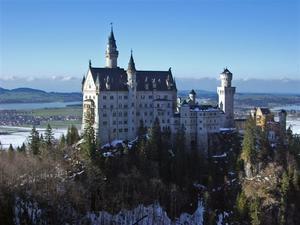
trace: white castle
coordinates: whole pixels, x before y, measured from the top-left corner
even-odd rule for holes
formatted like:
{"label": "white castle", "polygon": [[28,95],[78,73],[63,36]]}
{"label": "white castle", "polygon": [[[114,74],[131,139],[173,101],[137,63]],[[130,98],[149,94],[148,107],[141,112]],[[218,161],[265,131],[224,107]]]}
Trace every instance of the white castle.
{"label": "white castle", "polygon": [[120,68],[117,63],[118,53],[116,42],[114,36],[113,29],[111,29],[105,54],[106,58],[106,66],[101,68],[93,67],[90,60],[88,71],[82,82],[83,102],[83,110],[82,129],[84,129],[86,124],[86,114],[88,110],[93,115],[95,132],[101,144],[110,143],[114,140],[132,140],[137,137],[137,133],[142,120],[145,128],[151,128],[156,118],[158,119],[162,130],[170,130],[173,136],[182,126],[185,129],[186,141],[187,146],[194,146],[206,152],[208,144],[208,135],[212,133],[217,133],[224,128],[230,128],[234,127],[234,101],[235,87],[231,87],[232,74],[227,68],[220,74],[221,82],[221,86],[217,88],[219,100],[217,106],[201,105],[196,100],[196,94],[194,90],[191,91],[187,99],[183,99],[177,98],[177,93],[176,82],[172,75],[171,69],[165,71],[137,70],[135,64],[132,53],[130,57],[127,69]]}

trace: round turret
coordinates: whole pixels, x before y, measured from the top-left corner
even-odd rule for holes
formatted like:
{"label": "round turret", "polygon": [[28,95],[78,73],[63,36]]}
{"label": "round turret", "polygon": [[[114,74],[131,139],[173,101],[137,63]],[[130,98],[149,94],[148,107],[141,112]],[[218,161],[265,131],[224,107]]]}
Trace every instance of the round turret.
{"label": "round turret", "polygon": [[111,68],[116,68],[117,66],[118,51],[117,50],[116,41],[114,37],[113,29],[111,26],[111,32],[109,38],[108,37],[108,42],[106,52],[106,67]]}
{"label": "round turret", "polygon": [[192,89],[189,94],[189,96],[190,100],[194,103],[192,104],[195,104],[196,96],[196,91],[195,93],[194,89]]}
{"label": "round turret", "polygon": [[232,75],[232,74],[226,67],[223,72],[220,74],[221,84],[222,87],[231,87]]}

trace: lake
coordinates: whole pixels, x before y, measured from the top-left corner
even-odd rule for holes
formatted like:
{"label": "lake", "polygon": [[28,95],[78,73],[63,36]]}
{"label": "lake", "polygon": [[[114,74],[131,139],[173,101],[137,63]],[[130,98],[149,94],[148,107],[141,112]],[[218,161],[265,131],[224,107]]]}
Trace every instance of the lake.
{"label": "lake", "polygon": [[0,110],[26,110],[35,109],[52,108],[63,108],[69,105],[83,104],[82,103],[81,101],[76,101],[74,102],[58,102],[40,103],[14,103],[0,104]]}

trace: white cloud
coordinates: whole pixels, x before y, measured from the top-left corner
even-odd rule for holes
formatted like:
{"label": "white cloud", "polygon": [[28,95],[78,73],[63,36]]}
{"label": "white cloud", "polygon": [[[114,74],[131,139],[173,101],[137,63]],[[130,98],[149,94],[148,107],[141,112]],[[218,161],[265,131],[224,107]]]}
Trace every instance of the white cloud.
{"label": "white cloud", "polygon": [[12,76],[2,76],[4,77],[0,77],[0,80],[7,81],[12,81],[18,79],[18,77]]}

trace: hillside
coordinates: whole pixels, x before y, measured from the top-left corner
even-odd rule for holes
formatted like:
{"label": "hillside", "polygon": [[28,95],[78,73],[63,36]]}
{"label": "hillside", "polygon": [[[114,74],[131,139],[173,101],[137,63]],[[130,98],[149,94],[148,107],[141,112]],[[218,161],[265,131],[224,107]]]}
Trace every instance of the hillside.
{"label": "hillside", "polygon": [[0,86],[0,104],[3,103],[29,103],[50,102],[62,102],[81,101],[82,99],[82,94],[76,92],[70,93],[50,92],[46,92],[41,90],[28,88],[24,88],[10,89],[12,90],[1,88]]}

